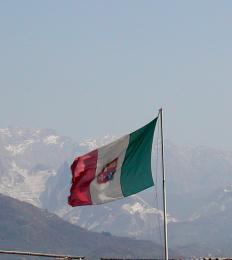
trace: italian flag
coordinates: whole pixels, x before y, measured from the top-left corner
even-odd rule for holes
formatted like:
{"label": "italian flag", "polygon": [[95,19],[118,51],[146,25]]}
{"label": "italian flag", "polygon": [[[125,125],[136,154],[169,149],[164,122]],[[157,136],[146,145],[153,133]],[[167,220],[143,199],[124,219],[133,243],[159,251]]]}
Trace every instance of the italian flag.
{"label": "italian flag", "polygon": [[76,158],[71,166],[72,176],[72,184],[68,201],[71,206],[79,206],[97,204],[101,204],[132,195],[154,185],[152,177],[151,166],[151,154],[154,131],[157,121],[157,117],[155,119],[141,128],[113,142],[81,156]]}

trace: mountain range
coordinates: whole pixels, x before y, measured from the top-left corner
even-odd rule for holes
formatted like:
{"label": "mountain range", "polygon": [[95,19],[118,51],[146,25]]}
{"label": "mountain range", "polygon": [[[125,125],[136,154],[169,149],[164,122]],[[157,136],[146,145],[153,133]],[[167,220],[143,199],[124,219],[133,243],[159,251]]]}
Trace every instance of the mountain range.
{"label": "mountain range", "polygon": [[[156,165],[157,153],[157,147],[153,147],[153,176],[155,183],[155,187],[125,199],[99,206],[71,208],[67,204],[67,197],[69,193],[71,178],[69,166],[71,162],[76,156],[88,151],[113,140],[115,137],[107,136],[101,139],[86,140],[80,143],[74,142],[69,138],[60,136],[52,130],[11,128],[0,129],[0,193],[10,196],[48,210],[58,215],[71,223],[93,231],[139,239],[147,239],[162,243],[162,225],[163,217],[161,205],[161,184],[160,167]],[[201,146],[189,147],[179,146],[165,140],[165,161],[167,180],[167,197],[169,232],[169,243],[172,248],[177,249],[180,254],[190,256],[214,255],[227,256],[232,253],[228,243],[232,244],[230,218],[231,214],[230,210],[232,195],[231,189],[232,181],[232,152],[219,150]],[[212,226],[214,226],[215,233],[211,234]]]}

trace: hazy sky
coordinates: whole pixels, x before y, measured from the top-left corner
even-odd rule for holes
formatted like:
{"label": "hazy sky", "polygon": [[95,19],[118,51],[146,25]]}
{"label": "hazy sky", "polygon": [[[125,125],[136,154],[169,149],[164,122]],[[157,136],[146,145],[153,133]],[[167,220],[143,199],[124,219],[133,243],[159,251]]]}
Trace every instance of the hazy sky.
{"label": "hazy sky", "polygon": [[40,0],[40,1],[7,0],[0,2],[0,115],[0,127],[15,126],[34,128],[55,128],[59,134],[69,136],[78,141],[90,137],[101,137],[108,133],[118,135],[124,134],[141,126],[156,116],[159,107],[163,106],[165,119],[165,137],[178,144],[195,145],[201,144],[226,149],[232,149],[232,85],[232,1],[138,1],[134,0],[94,1],[83,0],[79,1]]}

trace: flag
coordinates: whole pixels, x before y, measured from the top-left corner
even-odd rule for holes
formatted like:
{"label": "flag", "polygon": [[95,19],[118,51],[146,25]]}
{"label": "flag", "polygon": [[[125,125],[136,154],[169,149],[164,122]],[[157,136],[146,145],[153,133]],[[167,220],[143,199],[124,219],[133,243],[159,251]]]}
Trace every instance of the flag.
{"label": "flag", "polygon": [[72,185],[70,191],[70,195],[67,202],[72,206],[78,206],[100,204],[108,202],[135,194],[154,185],[152,177],[151,166],[151,154],[154,131],[157,121],[157,117],[155,119],[139,129],[130,134],[126,135],[111,143],[101,147],[86,154],[76,158],[71,166],[72,176]]}

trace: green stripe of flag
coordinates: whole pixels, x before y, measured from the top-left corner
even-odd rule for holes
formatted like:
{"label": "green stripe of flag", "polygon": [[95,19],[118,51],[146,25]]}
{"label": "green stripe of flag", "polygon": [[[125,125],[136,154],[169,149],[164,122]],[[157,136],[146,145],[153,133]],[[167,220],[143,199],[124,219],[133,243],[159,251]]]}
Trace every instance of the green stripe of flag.
{"label": "green stripe of flag", "polygon": [[156,126],[157,118],[155,119],[143,127],[134,132],[130,134],[129,145],[128,145],[123,164],[121,170],[121,176],[120,183],[121,181],[122,192],[125,197],[131,195],[148,188],[154,185],[152,177],[151,166],[151,155],[153,138],[155,126]]}

